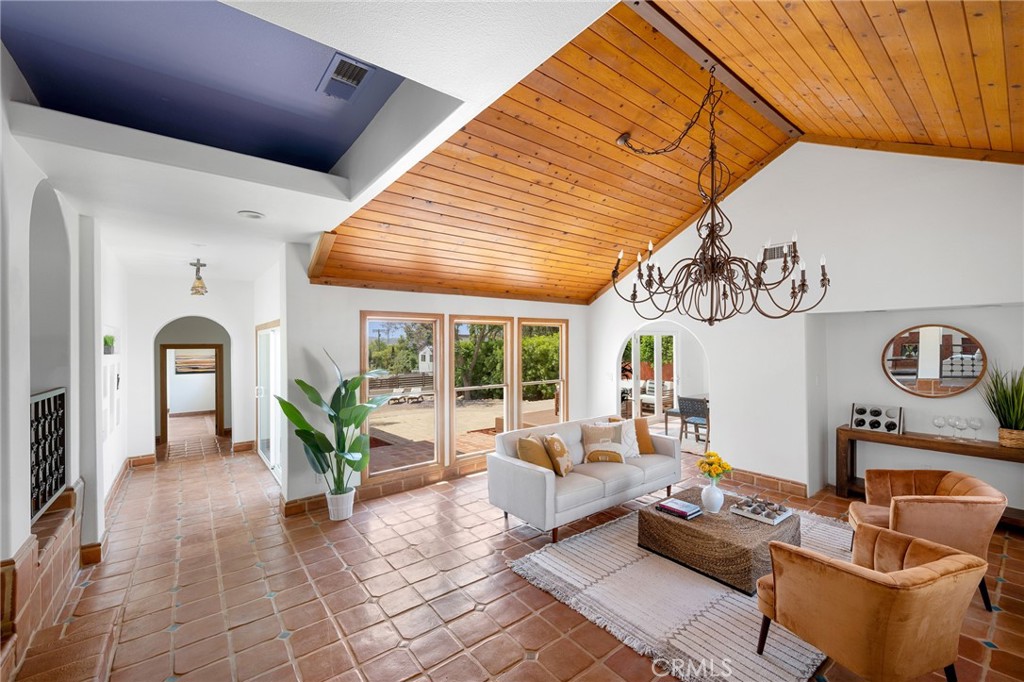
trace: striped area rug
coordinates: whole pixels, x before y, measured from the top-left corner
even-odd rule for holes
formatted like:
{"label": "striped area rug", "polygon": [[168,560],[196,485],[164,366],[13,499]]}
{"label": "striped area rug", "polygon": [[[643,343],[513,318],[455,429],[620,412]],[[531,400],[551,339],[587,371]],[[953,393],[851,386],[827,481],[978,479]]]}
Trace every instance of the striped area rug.
{"label": "striped area rug", "polygon": [[[691,682],[731,679],[740,682],[807,681],[826,656],[776,624],[772,627],[763,657],[755,653],[761,618],[754,598],[638,547],[636,512],[539,550],[509,563],[512,570],[592,621],[641,654],[652,658],[653,672]],[[801,511],[801,546],[848,561],[851,532],[847,523]]]}

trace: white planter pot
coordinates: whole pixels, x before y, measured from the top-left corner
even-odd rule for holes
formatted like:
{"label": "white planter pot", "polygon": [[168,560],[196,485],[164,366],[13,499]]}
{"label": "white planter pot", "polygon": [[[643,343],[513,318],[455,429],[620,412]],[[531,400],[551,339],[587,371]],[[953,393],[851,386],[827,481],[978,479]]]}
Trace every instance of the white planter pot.
{"label": "white planter pot", "polygon": [[346,493],[339,494],[325,493],[329,514],[330,521],[340,521],[349,519],[353,513],[353,508],[355,493],[354,489]]}
{"label": "white planter pot", "polygon": [[713,514],[717,514],[720,510],[724,503],[724,495],[721,490],[717,485],[717,481],[712,479],[710,485],[702,489],[701,498],[703,509],[707,512]]}

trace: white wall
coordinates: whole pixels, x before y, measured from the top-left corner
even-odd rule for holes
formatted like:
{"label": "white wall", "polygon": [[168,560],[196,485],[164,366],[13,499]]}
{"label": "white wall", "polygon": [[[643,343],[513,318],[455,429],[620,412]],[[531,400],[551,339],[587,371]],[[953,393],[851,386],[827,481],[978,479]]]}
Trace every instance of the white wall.
{"label": "white wall", "polygon": [[29,452],[30,436],[24,425],[29,423],[30,366],[26,351],[30,338],[29,295],[29,228],[33,194],[44,175],[11,134],[8,123],[7,106],[11,99],[31,100],[31,94],[6,49],[0,47],[0,190],[0,506],[0,558],[10,558],[30,535],[29,503],[29,460],[14,454]]}
{"label": "white wall", "polygon": [[259,325],[281,319],[282,315],[284,284],[284,263],[285,245],[279,246],[277,260],[260,276],[256,279],[253,285],[254,295],[253,302],[255,324]]}
{"label": "white wall", "polygon": [[[177,374],[175,370],[176,354],[181,351],[167,350],[167,366],[168,407],[171,415],[194,412],[214,411],[216,407],[216,374]],[[209,353],[212,358],[214,353],[212,348]]]}
{"label": "white wall", "polygon": [[[307,400],[292,381],[299,377],[320,388],[325,388],[336,381],[334,371],[321,349],[329,350],[347,378],[360,370],[360,310],[467,315],[486,315],[562,319],[569,319],[569,396],[569,419],[589,416],[588,307],[479,297],[416,293],[311,285],[305,273],[311,253],[307,244],[288,244],[286,254],[286,304],[282,324],[286,332],[287,354],[286,382],[289,387],[289,399],[299,405],[307,404]],[[295,499],[322,492],[323,479],[310,472],[299,439],[289,436],[285,468],[290,472],[285,481],[286,499]],[[449,376],[441,378],[447,386]]]}
{"label": "white wall", "polygon": [[[1024,301],[1024,284],[1020,275],[1024,250],[1024,169],[1018,166],[886,153],[798,143],[732,194],[723,204],[735,227],[728,241],[736,254],[754,254],[766,240],[781,241],[797,229],[803,256],[813,265],[825,251],[833,286],[819,312],[914,309],[944,305],[975,306]],[[820,405],[827,400],[832,376],[821,377],[822,330],[804,314],[772,322],[754,313],[709,327],[674,315],[700,339],[709,356],[713,446],[738,467],[810,483],[812,489],[822,477],[828,454],[821,446],[834,438],[834,423],[822,424]],[[610,292],[591,305],[590,413],[605,413],[614,409],[614,356],[620,347],[621,330],[634,328],[639,320],[629,305]],[[663,264],[693,255],[699,240],[694,230],[689,230],[659,249],[658,258]],[[871,381],[880,388],[891,384],[879,373]],[[825,352],[831,360],[835,351],[829,346]],[[615,254],[607,253],[609,269]],[[1013,333],[1019,339],[1022,324]]]}
{"label": "white wall", "polygon": [[126,352],[126,373],[132,378],[128,383],[128,456],[135,456],[153,453],[155,444],[157,411],[155,397],[159,387],[155,381],[158,369],[155,363],[154,343],[158,332],[170,322],[182,317],[198,316],[212,320],[228,331],[231,343],[231,390],[225,401],[231,403],[232,438],[235,442],[254,440],[253,392],[255,384],[255,363],[252,283],[217,279],[215,272],[207,272],[205,278],[211,292],[205,296],[190,296],[191,277],[186,269],[181,277],[168,278],[129,273],[127,279],[127,308],[129,312],[126,333],[130,343]]}
{"label": "white wall", "polygon": [[103,460],[102,468],[104,496],[109,492],[127,456],[127,401],[125,397],[130,376],[125,363],[126,353],[131,341],[127,336],[127,309],[126,272],[120,260],[109,248],[100,247],[101,306],[102,328],[105,333],[111,333],[116,336],[115,347],[118,352],[113,356],[103,356],[103,364],[116,364],[120,378],[120,399],[115,399],[115,405],[119,406],[120,414],[114,417],[115,427],[107,432],[102,446]]}
{"label": "white wall", "polygon": [[[10,557],[29,537],[29,461],[24,455],[29,449],[29,409],[31,393],[58,385],[67,386],[67,479],[70,484],[82,475],[86,483],[81,541],[89,543],[99,540],[104,522],[99,504],[101,483],[96,468],[96,448],[90,439],[96,433],[97,405],[85,380],[96,369],[93,356],[100,353],[100,340],[80,334],[80,311],[95,312],[95,289],[88,285],[93,274],[90,249],[80,250],[80,235],[91,231],[91,219],[81,215],[53,186],[10,133],[8,107],[12,101],[35,103],[31,92],[6,49],[0,48],[0,244],[0,558]],[[35,277],[31,274],[32,249],[63,241],[63,245],[37,261]],[[33,226],[50,230],[50,237],[41,241]],[[45,259],[53,257],[55,271],[47,278]]]}
{"label": "white wall", "polygon": [[[958,327],[974,335],[985,349],[991,369],[993,363],[1005,368],[1024,365],[1024,338],[1020,334],[1024,305],[936,309],[826,315],[828,350],[828,385],[827,389],[828,421],[830,428],[849,422],[851,402],[868,402],[905,407],[905,430],[928,433],[937,433],[931,422],[935,415],[983,418],[983,427],[978,435],[981,439],[996,440],[997,424],[984,403],[981,392],[977,388],[952,397],[938,399],[915,396],[896,387],[884,375],[880,360],[883,348],[894,334],[906,328],[921,324],[945,324]],[[862,476],[865,468],[918,468],[962,471],[979,477],[997,486],[1008,496],[1011,506],[1024,507],[1024,466],[1019,464],[932,452],[911,450],[869,443],[858,443],[858,475]],[[834,443],[834,437],[828,441],[828,481],[835,482]]]}

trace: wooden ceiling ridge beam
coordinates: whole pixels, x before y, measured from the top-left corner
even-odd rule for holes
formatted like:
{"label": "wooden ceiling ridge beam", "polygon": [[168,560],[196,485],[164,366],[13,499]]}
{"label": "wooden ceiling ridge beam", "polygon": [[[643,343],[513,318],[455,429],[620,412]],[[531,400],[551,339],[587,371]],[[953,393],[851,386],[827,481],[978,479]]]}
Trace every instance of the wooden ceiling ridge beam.
{"label": "wooden ceiling ridge beam", "polygon": [[800,138],[800,142],[900,153],[1012,164],[1024,166],[1024,152],[956,147],[928,144],[842,138],[813,134],[805,134]]}
{"label": "wooden ceiling ridge beam", "polygon": [[[665,121],[670,128],[677,129],[700,105],[706,93],[708,83],[699,64],[679,64],[679,57],[688,58],[684,53],[672,61],[657,48],[623,24],[615,21],[595,24],[591,29],[595,40],[579,45],[580,49],[595,62],[600,62],[608,69],[668,105],[672,110],[684,116],[683,120]],[[773,136],[755,125],[749,123],[744,111],[735,105],[747,103],[727,89],[722,98],[723,108],[732,110],[739,116],[720,119],[718,133],[722,138],[754,144],[759,151],[767,153],[779,142]],[[695,131],[709,132],[706,119],[702,116],[695,125]],[[651,38],[662,35],[653,30]],[[678,54],[678,47],[669,41]]]}
{"label": "wooden ceiling ridge beam", "polygon": [[716,56],[708,50],[651,0],[637,0],[626,4],[641,17],[689,56],[706,69],[717,67],[715,77],[727,88],[775,126],[791,138],[797,138],[804,133],[800,128],[772,106],[755,90],[736,74]]}

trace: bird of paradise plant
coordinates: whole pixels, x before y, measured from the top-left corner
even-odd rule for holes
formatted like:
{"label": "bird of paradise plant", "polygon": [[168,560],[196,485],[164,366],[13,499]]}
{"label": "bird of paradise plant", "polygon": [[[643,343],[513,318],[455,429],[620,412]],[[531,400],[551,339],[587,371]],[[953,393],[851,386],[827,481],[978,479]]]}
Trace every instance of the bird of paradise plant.
{"label": "bird of paradise plant", "polygon": [[329,401],[325,401],[318,390],[299,378],[294,381],[310,401],[326,414],[333,427],[333,441],[324,433],[312,426],[297,407],[280,396],[275,396],[284,414],[296,428],[294,433],[303,443],[304,451],[311,467],[316,473],[323,475],[333,495],[345,494],[353,490],[350,484],[353,473],[365,471],[369,462],[369,437],[361,432],[361,427],[371,412],[387,402],[389,396],[370,397],[366,402],[358,402],[359,388],[366,378],[386,375],[384,370],[373,370],[345,380],[337,364],[325,350],[337,374],[338,384]]}

